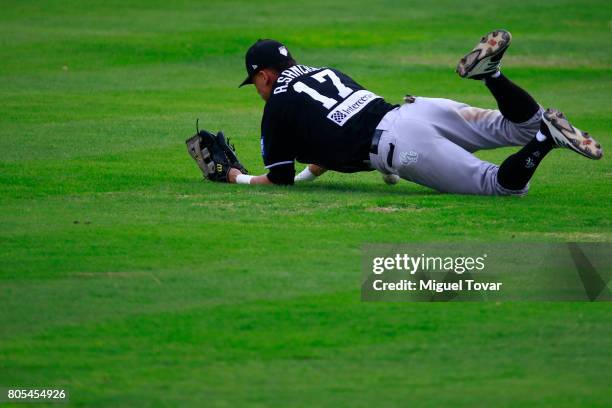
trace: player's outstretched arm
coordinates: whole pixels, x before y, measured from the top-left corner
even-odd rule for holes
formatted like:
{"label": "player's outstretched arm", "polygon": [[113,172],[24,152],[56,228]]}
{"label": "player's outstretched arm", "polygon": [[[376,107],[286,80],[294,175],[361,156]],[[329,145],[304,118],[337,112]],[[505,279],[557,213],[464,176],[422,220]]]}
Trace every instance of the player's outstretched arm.
{"label": "player's outstretched arm", "polygon": [[327,171],[327,169],[317,165],[313,164],[309,164],[302,172],[295,176],[295,182],[312,181]]}
{"label": "player's outstretched arm", "polygon": [[245,175],[236,168],[231,168],[228,174],[228,180],[230,183],[251,184],[273,184],[266,175],[256,176],[251,176]]}

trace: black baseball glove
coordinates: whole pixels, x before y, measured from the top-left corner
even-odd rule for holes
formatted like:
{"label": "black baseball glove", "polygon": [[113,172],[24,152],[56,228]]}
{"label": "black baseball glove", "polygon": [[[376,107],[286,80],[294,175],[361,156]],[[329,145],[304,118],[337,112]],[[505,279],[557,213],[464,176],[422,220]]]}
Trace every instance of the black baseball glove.
{"label": "black baseball glove", "polygon": [[248,174],[247,170],[240,162],[236,155],[234,146],[229,143],[229,139],[226,140],[222,131],[218,132],[216,135],[205,130],[198,130],[197,133],[186,141],[188,151],[190,155],[196,162],[202,171],[205,178],[211,181],[222,182],[228,182],[228,175],[231,168],[235,168],[239,170],[244,174]]}

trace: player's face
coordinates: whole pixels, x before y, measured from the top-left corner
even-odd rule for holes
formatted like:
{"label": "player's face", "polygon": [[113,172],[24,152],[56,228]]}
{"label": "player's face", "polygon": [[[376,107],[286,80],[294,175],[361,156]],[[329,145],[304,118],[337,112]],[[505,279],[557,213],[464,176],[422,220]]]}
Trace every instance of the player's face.
{"label": "player's face", "polygon": [[263,100],[267,101],[269,98],[272,91],[272,86],[273,82],[271,79],[271,77],[267,71],[263,70],[258,72],[253,79],[253,82],[258,93],[262,98]]}

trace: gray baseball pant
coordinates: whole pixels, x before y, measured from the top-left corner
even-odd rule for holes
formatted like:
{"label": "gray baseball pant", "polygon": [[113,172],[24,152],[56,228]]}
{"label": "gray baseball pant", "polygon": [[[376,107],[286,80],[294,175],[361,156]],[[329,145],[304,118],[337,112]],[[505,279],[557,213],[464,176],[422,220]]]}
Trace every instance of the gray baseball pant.
{"label": "gray baseball pant", "polygon": [[[370,165],[384,174],[396,174],[402,178],[447,193],[490,195],[523,195],[527,193],[528,186],[521,190],[508,190],[499,185],[497,181],[498,166],[478,158],[471,153],[479,150],[510,146],[523,146],[533,139],[539,129],[542,109],[524,123],[514,123],[505,118],[498,110],[479,109],[449,99],[417,97],[414,103],[405,104],[387,113],[376,128],[382,131],[378,147],[378,154],[370,154]],[[394,150],[389,158],[390,149]]]}

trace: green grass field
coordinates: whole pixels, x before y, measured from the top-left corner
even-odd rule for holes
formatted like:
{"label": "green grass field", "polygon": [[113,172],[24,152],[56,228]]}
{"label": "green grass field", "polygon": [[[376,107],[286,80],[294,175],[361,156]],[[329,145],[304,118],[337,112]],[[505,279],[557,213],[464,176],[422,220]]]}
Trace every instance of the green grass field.
{"label": "green grass field", "polygon": [[[300,63],[338,68],[393,103],[406,94],[447,97],[484,107],[496,106],[483,84],[459,79],[453,71],[457,60],[489,29],[503,27],[513,31],[514,42],[504,61],[504,73],[530,91],[542,105],[561,108],[575,124],[596,136],[607,149],[612,149],[612,5],[607,1],[433,1],[331,2],[119,1],[3,1],[0,21],[0,387],[62,387],[70,392],[71,403],[80,406],[298,406],[609,407],[612,403],[609,376],[612,369],[612,310],[609,303],[361,303],[360,247],[366,243],[471,241],[508,242],[611,242],[612,165],[608,156],[596,163],[566,151],[556,151],[541,165],[528,196],[520,199],[442,195],[406,182],[390,188],[375,173],[327,174],[315,183],[290,188],[219,185],[201,181],[201,174],[186,152],[184,140],[194,133],[196,117],[203,128],[222,129],[234,138],[239,154],[252,173],[264,173],[259,151],[259,122],[263,104],[253,89],[236,87],[245,76],[243,58],[246,48],[259,37],[283,40]],[[498,164],[513,148],[479,154]]]}

